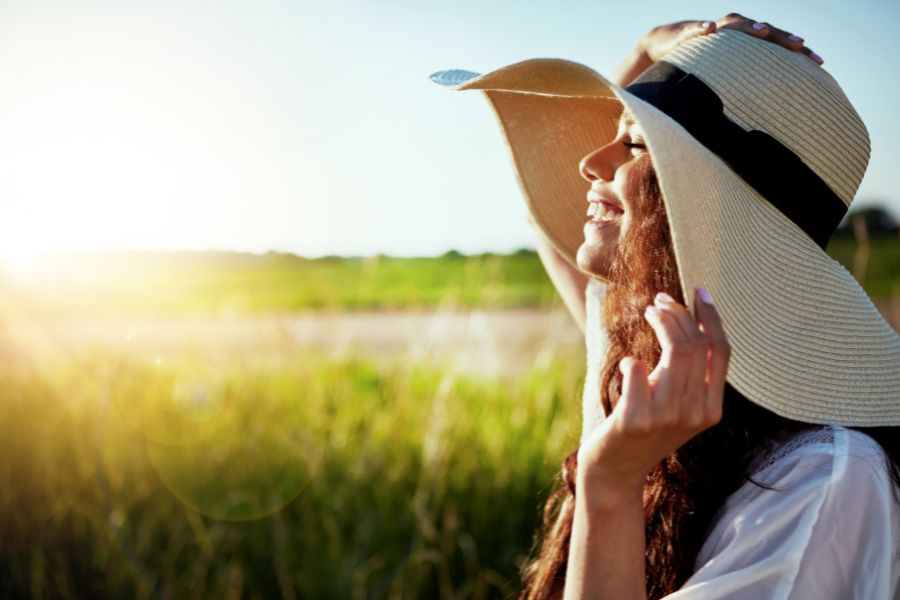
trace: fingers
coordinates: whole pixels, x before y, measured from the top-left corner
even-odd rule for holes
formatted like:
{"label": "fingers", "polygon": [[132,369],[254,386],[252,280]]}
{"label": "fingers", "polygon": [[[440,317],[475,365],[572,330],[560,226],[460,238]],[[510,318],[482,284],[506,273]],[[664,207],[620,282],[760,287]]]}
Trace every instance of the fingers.
{"label": "fingers", "polygon": [[658,293],[655,298],[655,304],[661,309],[670,313],[675,319],[688,346],[685,353],[689,358],[689,374],[686,381],[685,393],[692,398],[701,398],[705,396],[706,380],[706,375],[708,364],[709,341],[685,306],[678,303],[670,296],[664,293]]}
{"label": "fingers", "polygon": [[695,299],[695,316],[668,295],[661,293],[656,296],[655,305],[647,309],[646,318],[655,331],[662,350],[659,363],[651,374],[649,384],[652,388],[654,410],[672,416],[700,429],[710,426],[720,419],[730,348],[720,317],[707,292],[697,289]]}
{"label": "fingers", "polygon": [[820,56],[804,45],[804,39],[800,36],[773,26],[766,22],[758,22],[737,13],[731,13],[718,20],[716,24],[718,30],[732,29],[780,45],[790,50],[801,52],[820,65],[824,62]]}
{"label": "fingers", "polygon": [[697,28],[699,34],[711,33],[716,31],[717,27],[715,21],[706,20],[698,23]]}
{"label": "fingers", "polygon": [[683,333],[673,312],[656,306],[649,306],[645,312],[645,318],[654,330],[659,341],[662,351],[658,367],[658,376],[653,395],[653,403],[658,411],[669,411],[685,394],[687,381],[691,375],[692,365],[695,361],[692,355],[694,351],[688,337]]}
{"label": "fingers", "polygon": [[824,59],[809,48],[803,46],[799,51],[804,54],[805,54],[812,60],[821,66],[824,62]]}
{"label": "fingers", "polygon": [[704,21],[697,21],[692,23],[688,22],[682,29],[675,44],[673,45],[677,45],[695,37],[712,33],[717,30],[716,24],[714,21],[706,20]]}
{"label": "fingers", "polygon": [[651,404],[651,390],[648,382],[647,367],[642,361],[632,357],[625,357],[619,363],[619,368],[622,373],[623,377],[621,402],[617,403],[614,412],[618,410],[622,424],[629,432],[638,434],[650,432],[653,420],[653,408]]}
{"label": "fingers", "polygon": [[684,306],[678,303],[669,295],[663,292],[659,292],[654,298],[654,305],[663,310],[670,311],[683,335],[689,340],[695,332],[699,333],[692,317]]}
{"label": "fingers", "polygon": [[633,357],[625,357],[620,361],[619,368],[623,375],[623,394],[628,395],[634,395],[641,398],[649,399],[650,393],[649,385],[647,385],[647,367],[643,362]]}

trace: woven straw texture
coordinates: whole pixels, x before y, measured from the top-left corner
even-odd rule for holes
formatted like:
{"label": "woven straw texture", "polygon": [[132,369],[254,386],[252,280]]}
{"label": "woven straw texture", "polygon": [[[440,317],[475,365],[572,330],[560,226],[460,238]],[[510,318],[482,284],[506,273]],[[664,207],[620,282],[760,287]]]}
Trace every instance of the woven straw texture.
{"label": "woven straw texture", "polygon": [[[535,219],[551,241],[571,262],[583,239],[586,182],[577,170],[581,157],[612,140],[623,106],[635,116],[641,127],[662,191],[684,291],[703,284],[715,299],[733,349],[727,380],[749,399],[785,417],[807,422],[865,426],[900,425],[900,340],[853,277],[792,222],[672,119],[584,66],[564,60],[534,58],[452,86],[456,89],[482,89],[491,103],[508,144],[521,187]],[[728,117],[745,127],[766,131],[791,149],[849,204],[865,171],[869,153],[868,135],[861,121],[832,77],[803,56],[734,31],[696,37],[664,58],[703,80],[722,97]],[[683,294],[692,303],[694,293]]]}
{"label": "woven straw texture", "polygon": [[803,55],[737,32],[727,30],[719,34],[699,37],[675,48],[664,59],[699,78],[715,90],[723,102],[726,116],[746,129],[766,131],[795,153],[849,206],[866,170],[870,152],[869,138],[865,126],[833,77]]}

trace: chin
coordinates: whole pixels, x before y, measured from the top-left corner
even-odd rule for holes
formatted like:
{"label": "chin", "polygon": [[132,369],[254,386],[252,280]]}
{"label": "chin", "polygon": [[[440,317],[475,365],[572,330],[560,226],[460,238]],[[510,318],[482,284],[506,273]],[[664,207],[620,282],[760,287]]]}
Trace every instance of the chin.
{"label": "chin", "polygon": [[610,253],[604,248],[584,242],[579,248],[576,255],[576,263],[579,268],[587,274],[605,279],[608,279],[610,267]]}

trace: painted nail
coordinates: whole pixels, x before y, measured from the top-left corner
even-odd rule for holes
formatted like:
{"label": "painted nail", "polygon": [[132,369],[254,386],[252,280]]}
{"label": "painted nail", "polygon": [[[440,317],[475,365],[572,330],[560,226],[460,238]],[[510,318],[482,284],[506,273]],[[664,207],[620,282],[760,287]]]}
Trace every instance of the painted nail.
{"label": "painted nail", "polygon": [[767,28],[766,24],[759,22],[757,22],[752,25],[752,28],[758,31],[760,31]]}
{"label": "painted nail", "polygon": [[803,38],[799,36],[792,34],[788,36],[788,40],[796,42],[797,41],[803,41]]}
{"label": "painted nail", "polygon": [[713,304],[713,301],[708,291],[705,287],[698,287],[697,289],[699,295],[704,302],[708,304]]}
{"label": "painted nail", "polygon": [[824,61],[819,55],[813,52],[809,55],[812,60],[821,65]]}
{"label": "painted nail", "polygon": [[673,298],[669,295],[663,292],[659,292],[661,293],[656,294],[655,299],[654,299],[656,303],[669,303],[671,304],[675,302]]}

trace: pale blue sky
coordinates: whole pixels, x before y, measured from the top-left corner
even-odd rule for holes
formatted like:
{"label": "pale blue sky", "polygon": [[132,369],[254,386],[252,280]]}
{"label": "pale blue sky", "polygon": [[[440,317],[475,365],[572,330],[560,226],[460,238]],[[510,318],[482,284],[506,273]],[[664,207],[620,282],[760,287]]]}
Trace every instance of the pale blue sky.
{"label": "pale blue sky", "polygon": [[897,190],[900,129],[897,118],[900,3],[876,2],[626,2],[416,1],[406,0],[252,1],[4,0],[0,9],[0,252],[8,257],[40,251],[102,248],[280,250],[309,255],[388,253],[402,255],[438,254],[452,247],[468,252],[514,249],[532,244],[520,193],[493,116],[481,93],[447,91],[427,80],[433,71],[455,67],[484,72],[530,57],[561,57],[581,62],[608,74],[644,31],[657,24],[688,18],[717,18],[733,9],[801,34],[822,57],[868,124],[874,154],[857,199],[887,203],[900,216],[900,194]]}

